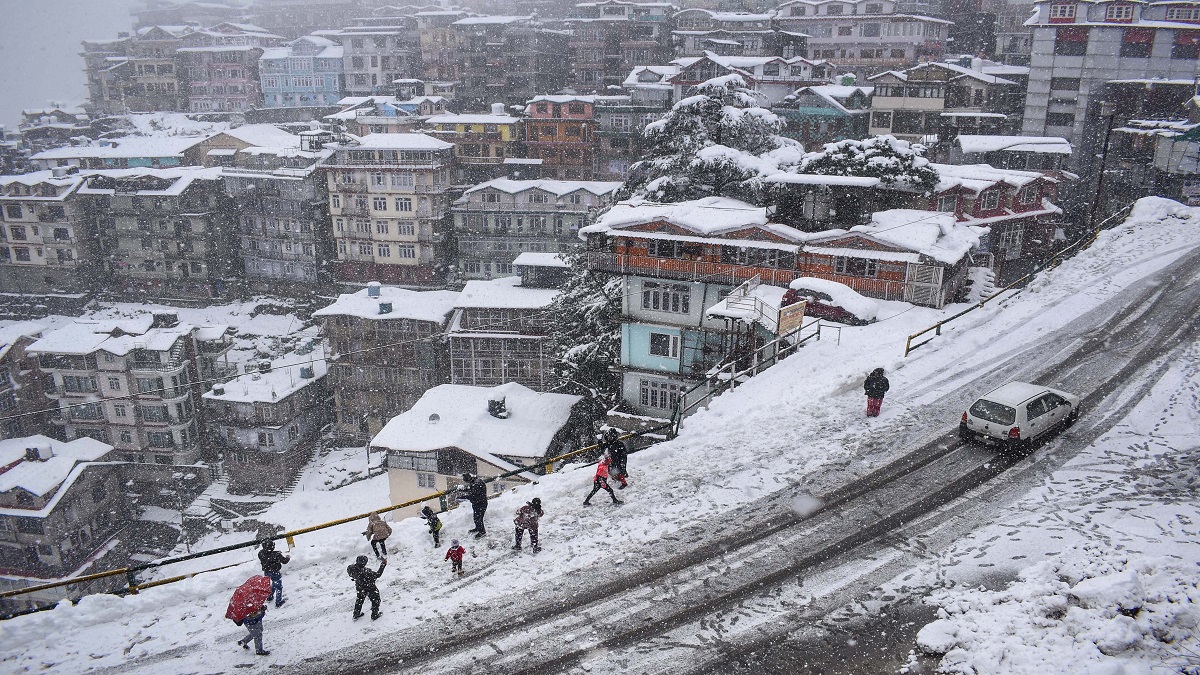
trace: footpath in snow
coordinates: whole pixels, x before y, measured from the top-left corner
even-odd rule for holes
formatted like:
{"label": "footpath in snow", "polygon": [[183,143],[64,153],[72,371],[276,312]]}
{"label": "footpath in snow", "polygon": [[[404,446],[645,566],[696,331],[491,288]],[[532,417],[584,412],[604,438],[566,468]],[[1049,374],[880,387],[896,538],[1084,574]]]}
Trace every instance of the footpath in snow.
{"label": "footpath in snow", "polygon": [[[792,486],[801,477],[839,466],[866,473],[912,442],[946,433],[975,389],[980,364],[997,363],[1078,318],[1103,311],[1126,289],[1200,245],[1200,212],[1163,199],[1141,201],[1126,225],[1102,234],[1094,246],[1039,278],[1024,292],[966,316],[908,359],[902,357],[905,336],[963,308],[936,310],[884,302],[877,324],[834,331],[686,420],[679,438],[631,456],[632,483],[621,509],[580,505],[591,484],[591,468],[570,469],[492,499],[487,544],[468,539],[469,508],[444,514],[443,548],[435,549],[417,518],[394,523],[389,564],[381,581],[384,617],[352,622],[353,586],[344,569],[357,555],[369,553],[361,521],[299,537],[283,574],[288,604],[268,613],[264,625],[270,657],[254,657],[234,644],[246,632],[223,617],[232,589],[258,571],[253,548],[162,570],[164,577],[229,563],[239,565],[127,597],[89,596],[78,603],[0,623],[0,655],[8,672],[216,673],[289,664],[455,614],[512,593],[522,594],[545,584],[574,583],[595,566],[618,564],[626,550],[707,519],[722,527],[721,513]],[[1055,623],[1062,590],[1098,578],[1078,591],[1096,605],[1123,586],[1145,603],[1161,596],[1182,597],[1180,589],[1200,580],[1194,564],[1200,553],[1178,542],[1196,541],[1194,480],[1176,488],[1189,499],[1160,497],[1152,483],[1175,481],[1168,457],[1188,457],[1195,472],[1197,413],[1195,371],[1182,363],[1127,421],[1103,439],[1090,460],[1079,458],[997,525],[998,533],[982,533],[944,555],[959,562],[982,551],[1015,567],[1045,559],[1024,572],[1024,586],[1002,591],[945,590],[932,598],[944,608],[944,619],[921,633],[925,648],[949,651],[941,663],[952,672],[1023,672],[1007,667],[1016,661],[1065,663],[1063,672],[1104,672],[1097,669],[1070,670],[1066,644],[1096,633],[1107,620],[1106,640],[1125,627],[1127,649],[1118,651],[1120,640],[1105,643],[1126,668],[1157,662],[1163,652],[1150,649],[1136,635],[1135,627],[1114,617],[1080,615],[1080,601],[1067,598],[1064,616],[1080,619],[1066,628]],[[361,463],[364,457],[347,453],[310,468],[298,490],[257,517],[290,530],[387,505],[386,476],[357,481],[330,491],[338,462]],[[540,556],[510,552],[512,513],[535,495],[545,504]],[[874,367],[885,367],[893,384],[880,419],[866,420],[862,413],[861,378]],[[454,580],[442,559],[448,540],[456,536],[469,548],[466,579]],[[210,534],[192,550],[246,541],[248,533]],[[1014,616],[1023,617],[1024,639],[1009,634],[1001,653],[999,633]],[[1022,559],[987,542],[1000,534],[1028,549]],[[1134,559],[1165,541],[1179,543],[1157,560]],[[1176,648],[1196,648],[1195,640],[1181,635],[1186,614],[1178,611]],[[1107,538],[1096,534],[1098,520],[1106,522]]]}

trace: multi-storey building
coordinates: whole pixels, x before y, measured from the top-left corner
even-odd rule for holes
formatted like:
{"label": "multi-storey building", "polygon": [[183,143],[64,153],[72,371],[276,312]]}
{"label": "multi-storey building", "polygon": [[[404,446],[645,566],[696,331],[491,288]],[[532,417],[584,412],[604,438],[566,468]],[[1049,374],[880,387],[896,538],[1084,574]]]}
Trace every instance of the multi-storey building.
{"label": "multi-storey building", "polygon": [[394,416],[410,408],[427,389],[449,381],[449,364],[443,334],[459,294],[448,291],[414,291],[372,283],[356,293],[343,294],[332,304],[313,313],[320,320],[333,362],[327,379],[334,393],[334,430],[338,437],[354,443],[366,443]]}
{"label": "multi-storey building", "polygon": [[1035,136],[1057,136],[1065,138],[1079,151],[1069,159],[1072,171],[1091,172],[1094,157],[1101,152],[1107,117],[1113,113],[1102,109],[1100,102],[1107,80],[1195,80],[1200,73],[1200,2],[1127,3],[1110,0],[1079,2],[1043,0],[1035,3],[1036,15],[1029,20],[1033,33],[1028,92],[1021,134]]}
{"label": "multi-storey building", "polygon": [[582,93],[606,93],[609,86],[620,85],[632,68],[670,61],[673,55],[670,33],[672,17],[677,8],[669,3],[643,3],[620,0],[576,3],[575,14],[564,23],[572,29],[567,47],[572,67],[572,86]]}
{"label": "multi-storey building", "polygon": [[496,179],[469,188],[453,205],[454,226],[458,243],[457,270],[461,279],[489,279],[513,274],[512,263],[522,252],[562,252],[579,244],[578,231],[589,222],[590,214],[610,204],[620,182],[594,182]]}
{"label": "multi-storey building", "polygon": [[158,25],[137,29],[131,37],[128,48],[128,62],[125,67],[128,80],[124,90],[124,105],[126,111],[177,111],[187,109],[186,91],[181,85],[176,60],[178,48],[183,45],[182,38],[197,28],[190,25]]}
{"label": "multi-storey building", "polygon": [[[129,561],[121,552],[112,553],[122,542],[113,538],[134,516],[123,488],[124,465],[113,460],[113,446],[87,437],[64,443],[39,434],[0,440],[0,561],[0,582],[7,590],[28,587],[59,579],[84,575],[92,565],[118,566]],[[66,596],[74,600],[86,593],[114,590],[112,580],[100,580],[41,591],[2,601],[6,611],[51,607]]]}
{"label": "multi-storey building", "polygon": [[88,90],[88,101],[85,107],[90,113],[99,116],[125,113],[127,109],[124,102],[128,68],[128,54],[130,39],[126,34],[116,39],[83,41],[81,54],[83,58]]}
{"label": "multi-storey building", "polygon": [[669,108],[669,103],[660,103],[658,99],[635,99],[630,95],[618,96],[596,96],[594,109],[596,121],[595,178],[599,179],[623,181],[627,177],[630,166],[641,157],[645,148],[645,141],[642,132],[647,124],[662,117]]}
{"label": "multi-storey building", "polygon": [[244,374],[232,381],[214,386],[203,395],[205,438],[211,456],[224,455],[223,466],[229,477],[229,489],[232,494],[276,494],[294,481],[311,457],[321,430],[332,418],[332,395],[326,383],[327,364],[322,346],[309,344],[272,362],[260,364],[257,370]]}
{"label": "multi-storey building", "polygon": [[566,83],[570,63],[566,57],[567,35],[562,31],[543,28],[532,16],[473,16],[460,19],[451,25],[460,33],[458,41],[462,71],[457,79],[461,84],[455,95],[467,109],[477,109],[497,101],[509,104],[519,104],[540,93],[560,91]]}
{"label": "multi-storey building", "polygon": [[70,439],[88,437],[113,445],[125,461],[157,465],[193,465],[202,459],[200,396],[206,373],[231,374],[223,358],[231,347],[226,326],[197,326],[178,322],[174,314],[142,315],[129,319],[106,321],[78,321],[50,332],[27,348],[38,357],[41,371],[46,374],[46,396],[58,406],[51,420],[59,437]]}
{"label": "multi-storey building", "polygon": [[83,169],[111,169],[145,167],[161,168],[202,164],[204,158],[195,148],[208,137],[204,136],[188,137],[151,137],[129,136],[127,137],[102,139],[86,145],[70,145],[44,150],[30,156],[30,162],[38,169],[51,169],[69,167],[77,167]]}
{"label": "multi-storey building", "polygon": [[329,281],[327,266],[332,259],[333,246],[328,236],[329,216],[325,177],[318,170],[319,164],[332,155],[332,151],[322,146],[333,139],[329,132],[311,131],[292,137],[295,142],[286,146],[252,147],[236,153],[231,166],[223,168],[225,191],[232,199],[238,221],[239,251],[246,280],[255,291],[279,293],[311,291],[314,284]]}
{"label": "multi-storey building", "polygon": [[808,36],[808,58],[830,60],[841,70],[866,70],[861,75],[883,68],[905,67],[924,59],[938,60],[945,51],[947,32],[952,22],[922,14],[906,13],[903,8],[891,0],[789,0],[778,7],[775,21],[782,31],[800,32]]}
{"label": "multi-storey building", "polygon": [[524,150],[521,118],[505,114],[503,104],[493,104],[491,114],[446,114],[429,117],[425,122],[434,129],[429,134],[454,144],[455,166],[454,183],[461,185],[468,185],[500,177],[508,172],[510,168],[505,159],[524,157]]}
{"label": "multi-storey building", "polygon": [[1025,24],[1034,10],[1033,0],[1005,0],[996,4],[995,38],[996,42],[996,57],[1007,64],[1029,66],[1032,44],[1032,28]]}
{"label": "multi-storey building", "polygon": [[226,201],[220,167],[208,168],[181,167],[173,169],[151,169],[99,172],[87,176],[77,191],[83,200],[89,226],[98,235],[100,259],[106,267],[104,272],[124,290],[162,297],[210,298],[225,295],[229,284],[241,279],[235,224]]}
{"label": "multi-storey building", "polygon": [[440,285],[442,273],[438,269],[439,246],[448,228],[449,190],[453,167],[453,144],[422,134],[385,134],[366,135],[354,143],[336,147],[333,156],[325,164],[330,212],[337,255],[336,278],[342,281],[357,282],[377,281],[423,286]]}
{"label": "multi-storey building", "polygon": [[958,134],[1001,134],[1014,131],[1020,117],[1019,95],[1012,96],[1021,90],[1020,83],[951,63],[925,63],[903,71],[888,71],[868,78],[874,88],[869,134],[874,135],[891,134],[908,141],[920,141],[933,136],[948,142]]}
{"label": "multi-storey building", "polygon": [[594,175],[596,122],[594,116],[595,96],[558,95],[544,95],[531,98],[526,105],[526,145],[528,158],[542,160],[541,177],[571,180],[588,180]]}
{"label": "multi-storey building", "polygon": [[275,45],[281,38],[256,26],[245,24],[223,23],[208,29],[192,31],[181,38],[182,46],[177,49],[179,69],[188,86],[186,93],[190,112],[227,111],[242,111],[262,105],[262,98],[259,62],[265,48]]}
{"label": "multi-storey building", "polygon": [[0,177],[0,284],[6,291],[22,293],[41,293],[53,291],[79,292],[92,287],[99,281],[96,250],[97,241],[92,230],[87,227],[87,220],[77,191],[85,180],[77,173],[69,173],[64,169]]}
{"label": "multi-storey building", "polygon": [[299,38],[282,47],[265,48],[259,60],[259,71],[264,106],[270,108],[279,107],[327,106],[336,104],[344,96],[342,65],[343,47],[324,37],[312,35]]}
{"label": "multi-storey building", "polygon": [[271,31],[293,38],[312,33],[317,30],[345,24],[355,17],[369,14],[368,6],[376,3],[366,3],[361,0],[254,0],[253,7],[255,20]]}
{"label": "multi-storey building", "polygon": [[450,350],[452,383],[482,386],[494,386],[509,382],[517,382],[537,391],[545,391],[554,385],[550,365],[554,357],[549,348],[549,332],[554,319],[547,310],[559,293],[559,289],[522,286],[522,278],[514,276],[486,281],[468,281],[459,296],[448,332]]}
{"label": "multi-storey building", "polygon": [[418,25],[422,66],[425,81],[459,84],[465,75],[461,60],[461,43],[465,35],[454,26],[455,22],[468,16],[467,12],[459,10],[436,10],[418,12],[413,15],[418,20]]}
{"label": "multi-storey building", "polygon": [[73,138],[89,134],[90,128],[90,119],[82,110],[56,104],[47,108],[21,110],[21,118],[17,128],[25,147],[31,152],[57,147],[70,144]]}
{"label": "multi-storey building", "polygon": [[390,96],[346,97],[337,102],[343,107],[340,111],[326,116],[326,119],[343,127],[346,132],[361,136],[369,134],[400,133],[415,131],[425,118],[445,113],[447,99],[440,96],[425,96],[421,95],[406,99]]}
{"label": "multi-storey building", "polygon": [[817,148],[824,144],[842,140],[866,138],[871,113],[873,88],[849,85],[820,85],[802,87],[771,108],[772,112],[787,120],[783,135],[799,140],[806,148]]}
{"label": "multi-storey building", "polygon": [[42,336],[46,326],[35,322],[20,322],[0,328],[0,440],[46,432],[49,417],[44,392],[42,375],[37,369],[36,359],[27,353],[27,347]]}
{"label": "multi-storey building", "polygon": [[697,57],[709,52],[724,56],[781,56],[787,58],[807,55],[808,43],[806,35],[801,32],[779,29],[774,23],[772,14],[755,14],[743,12],[724,12],[695,8],[680,11],[674,15],[675,29],[673,33],[676,55],[680,57]]}
{"label": "multi-storey building", "polygon": [[703,56],[677,59],[675,63],[680,67],[680,71],[668,80],[674,87],[674,100],[680,100],[690,93],[691,88],[710,79],[732,75],[740,76],[748,88],[760,95],[764,106],[779,102],[800,87],[824,84],[832,74],[831,65],[823,61],[811,61],[801,56],[786,58],[775,56],[721,56],[714,53],[708,53]]}
{"label": "multi-storey building", "polygon": [[417,32],[417,19],[411,16],[397,16],[378,19],[360,19],[357,25],[347,27],[335,32],[327,32],[322,34],[338,41],[344,49],[342,65],[345,75],[345,91],[352,96],[391,94],[395,79],[419,77],[422,71],[419,36]]}

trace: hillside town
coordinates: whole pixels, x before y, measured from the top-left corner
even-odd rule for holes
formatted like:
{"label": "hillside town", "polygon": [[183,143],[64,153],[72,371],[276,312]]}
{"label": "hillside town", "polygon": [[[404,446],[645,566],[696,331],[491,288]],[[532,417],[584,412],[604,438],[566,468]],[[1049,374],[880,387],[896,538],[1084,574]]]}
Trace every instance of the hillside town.
{"label": "hillside town", "polygon": [[[269,541],[284,530],[264,515],[321,473],[335,488],[387,476],[377,497],[389,521],[479,507],[466,493],[481,479],[494,499],[603,454],[605,439],[619,437],[635,452],[675,438],[685,417],[809,344],[913,310],[936,321],[1031,284],[1125,218],[1147,196],[1200,207],[1200,0],[698,0],[682,2],[499,0],[400,6],[376,0],[150,0],[130,18],[130,30],[80,44],[87,101],[29,104],[16,128],[0,128],[0,593],[0,613],[12,617],[135,586],[134,575],[88,577],[201,550],[217,536]],[[313,514],[310,526],[350,513]]]}

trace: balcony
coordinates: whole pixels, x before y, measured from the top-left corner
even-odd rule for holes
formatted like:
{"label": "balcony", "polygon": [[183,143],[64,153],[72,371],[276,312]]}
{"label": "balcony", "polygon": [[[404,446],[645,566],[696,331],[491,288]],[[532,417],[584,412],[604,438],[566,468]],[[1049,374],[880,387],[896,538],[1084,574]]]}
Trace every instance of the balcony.
{"label": "balcony", "polygon": [[129,360],[129,367],[131,371],[160,372],[177,370],[184,367],[188,361],[181,358],[172,358],[165,362],[154,360]]}
{"label": "balcony", "polygon": [[745,266],[725,263],[668,258],[656,258],[604,252],[587,252],[587,267],[595,270],[626,275],[635,275],[684,281],[707,281],[712,283],[739,284],[757,275],[763,283],[785,287],[793,280],[803,275],[800,270]]}

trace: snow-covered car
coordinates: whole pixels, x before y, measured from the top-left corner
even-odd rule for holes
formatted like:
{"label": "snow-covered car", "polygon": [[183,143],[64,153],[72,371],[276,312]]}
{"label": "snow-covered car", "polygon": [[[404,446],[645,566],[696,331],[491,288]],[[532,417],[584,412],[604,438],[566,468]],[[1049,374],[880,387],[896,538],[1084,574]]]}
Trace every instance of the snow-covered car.
{"label": "snow-covered car", "polygon": [[846,285],[829,280],[811,277],[802,277],[792,281],[782,300],[782,304],[786,306],[802,300],[806,301],[805,315],[853,325],[865,325],[875,321],[878,313],[878,304],[873,300],[861,295]]}
{"label": "snow-covered car", "polygon": [[998,444],[1013,448],[1024,447],[1032,441],[1073,423],[1079,416],[1080,397],[1070,393],[1035,384],[1014,381],[997,388],[978,398],[962,415],[959,428],[960,438],[964,441],[979,440],[988,444]]}

